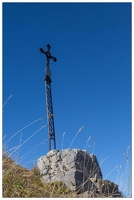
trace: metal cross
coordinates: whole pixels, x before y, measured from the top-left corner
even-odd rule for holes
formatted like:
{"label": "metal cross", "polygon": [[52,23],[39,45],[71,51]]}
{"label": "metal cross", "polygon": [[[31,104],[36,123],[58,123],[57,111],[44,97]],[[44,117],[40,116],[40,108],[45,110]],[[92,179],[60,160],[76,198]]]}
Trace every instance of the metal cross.
{"label": "metal cross", "polygon": [[48,128],[48,137],[49,149],[50,152],[51,148],[51,141],[55,142],[54,143],[54,149],[56,149],[56,140],[55,135],[54,120],[53,107],[52,100],[51,83],[52,82],[50,77],[51,75],[51,70],[49,68],[49,60],[51,59],[55,62],[58,60],[55,57],[51,56],[50,51],[50,46],[48,43],[47,47],[47,51],[45,51],[41,48],[40,47],[40,52],[45,54],[47,59],[46,68],[46,75],[44,81],[45,79],[46,95],[46,104],[47,112]]}
{"label": "metal cross", "polygon": [[57,61],[56,57],[51,56],[50,51],[50,46],[51,45],[47,44],[47,51],[44,51],[43,48],[40,48],[40,52],[45,54],[47,58],[47,66],[49,69],[49,60],[52,59],[55,63]]}

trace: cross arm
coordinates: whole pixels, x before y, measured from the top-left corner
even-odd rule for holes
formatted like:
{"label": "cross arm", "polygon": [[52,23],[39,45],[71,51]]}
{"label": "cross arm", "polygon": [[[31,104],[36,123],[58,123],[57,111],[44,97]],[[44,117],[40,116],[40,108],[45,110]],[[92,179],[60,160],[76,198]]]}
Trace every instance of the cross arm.
{"label": "cross arm", "polygon": [[41,53],[44,53],[49,60],[51,58],[55,63],[57,61],[56,57],[52,56],[51,55],[49,49],[50,49],[50,45],[47,45],[48,49],[47,51],[44,51],[43,48],[41,48],[39,49]]}
{"label": "cross arm", "polygon": [[46,52],[42,49],[44,48],[40,48],[40,52],[46,54]]}
{"label": "cross arm", "polygon": [[52,58],[55,63],[57,61],[56,57],[50,56],[51,60]]}

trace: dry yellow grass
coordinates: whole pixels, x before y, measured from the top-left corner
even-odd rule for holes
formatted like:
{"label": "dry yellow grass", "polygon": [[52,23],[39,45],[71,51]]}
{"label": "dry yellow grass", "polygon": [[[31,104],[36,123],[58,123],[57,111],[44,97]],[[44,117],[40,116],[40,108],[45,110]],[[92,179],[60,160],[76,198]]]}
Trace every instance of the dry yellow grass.
{"label": "dry yellow grass", "polygon": [[[31,170],[29,170],[15,163],[12,159],[5,155],[6,156],[3,156],[3,193],[3,197],[11,197],[9,198],[17,197],[21,197],[27,198],[31,197],[36,198],[51,198],[58,197],[62,198],[77,197],[85,197],[87,198],[92,197],[105,198],[112,197],[111,194],[108,195],[100,193],[96,193],[96,191],[86,192],[82,194],[78,194],[75,192],[70,191],[62,182],[57,182],[46,184],[43,183],[40,179],[40,175],[39,171],[37,167],[35,167]],[[118,195],[118,197],[123,197],[120,195]]]}
{"label": "dry yellow grass", "polygon": [[62,182],[58,182],[49,184],[43,184],[40,179],[40,175],[38,170],[36,167],[31,170],[29,170],[18,165],[11,159],[7,156],[4,156],[3,159],[3,197],[26,197],[24,198],[33,197],[38,197],[36,198],[43,197],[64,197],[70,193],[70,191],[66,188]]}

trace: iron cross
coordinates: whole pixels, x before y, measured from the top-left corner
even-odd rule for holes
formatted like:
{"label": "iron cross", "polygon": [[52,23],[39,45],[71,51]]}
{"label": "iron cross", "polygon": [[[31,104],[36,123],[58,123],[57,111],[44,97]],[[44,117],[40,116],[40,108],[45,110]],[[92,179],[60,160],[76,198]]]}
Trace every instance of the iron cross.
{"label": "iron cross", "polygon": [[55,63],[57,61],[56,57],[53,57],[50,53],[50,46],[51,45],[47,44],[47,51],[44,51],[43,48],[40,48],[40,52],[45,54],[47,58],[47,67],[49,67],[49,60],[52,59]]}

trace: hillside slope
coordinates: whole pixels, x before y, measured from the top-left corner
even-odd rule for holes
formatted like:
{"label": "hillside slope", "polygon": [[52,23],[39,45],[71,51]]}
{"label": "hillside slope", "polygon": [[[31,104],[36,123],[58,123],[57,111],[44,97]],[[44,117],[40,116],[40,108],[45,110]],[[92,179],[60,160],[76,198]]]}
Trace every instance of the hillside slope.
{"label": "hillside slope", "polygon": [[[78,194],[75,192],[69,191],[65,185],[61,182],[56,182],[47,184],[43,184],[41,180],[40,179],[40,175],[39,171],[37,167],[35,167],[31,170],[29,170],[18,165],[10,158],[7,156],[3,156],[3,160],[2,162],[3,168],[2,173],[3,171],[3,188],[2,193],[3,197],[22,197],[27,198],[31,197],[40,198],[45,198],[51,197],[49,198],[58,197],[62,198],[73,197],[77,197],[75,198],[82,197],[94,197],[103,198],[112,197],[110,194],[110,196],[103,193],[96,193],[95,191],[91,193],[90,192],[86,192],[82,194]],[[122,197],[120,194],[116,197]]]}
{"label": "hillside slope", "polygon": [[41,182],[39,172],[37,168],[36,167],[31,170],[29,170],[18,165],[11,159],[7,156],[4,156],[3,159],[3,197],[26,197],[24,198],[33,197],[62,197],[66,196],[69,192],[69,191],[61,182],[57,183],[49,184],[46,185]]}

